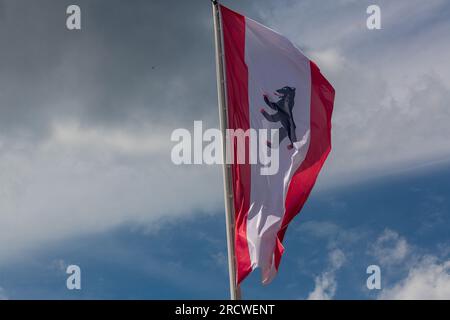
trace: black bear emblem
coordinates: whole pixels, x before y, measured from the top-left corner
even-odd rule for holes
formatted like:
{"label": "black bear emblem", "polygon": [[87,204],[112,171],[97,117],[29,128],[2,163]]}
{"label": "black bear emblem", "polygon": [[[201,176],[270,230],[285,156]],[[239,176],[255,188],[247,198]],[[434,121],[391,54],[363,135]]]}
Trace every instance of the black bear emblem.
{"label": "black bear emblem", "polygon": [[[275,95],[279,96],[279,100],[275,102],[270,101],[268,96],[265,94],[263,95],[265,103],[272,109],[278,112],[270,114],[264,110],[264,107],[260,110],[262,114],[268,121],[273,122],[280,122],[281,126],[282,126],[279,130],[279,144],[287,136],[291,142],[288,146],[289,150],[293,148],[293,143],[297,141],[296,135],[295,131],[296,127],[293,117],[292,111],[294,106],[295,90],[297,90],[293,87],[286,86],[276,91]],[[271,147],[270,141],[267,146]]]}

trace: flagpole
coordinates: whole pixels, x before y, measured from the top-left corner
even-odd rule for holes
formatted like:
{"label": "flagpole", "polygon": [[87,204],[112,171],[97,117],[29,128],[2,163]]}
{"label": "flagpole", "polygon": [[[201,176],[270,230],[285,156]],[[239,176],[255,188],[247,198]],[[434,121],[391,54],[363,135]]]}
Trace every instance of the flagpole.
{"label": "flagpole", "polygon": [[215,44],[216,68],[218,95],[218,99],[220,123],[222,138],[223,173],[226,222],[227,245],[230,291],[230,296],[231,300],[241,300],[241,295],[240,288],[237,284],[236,267],[236,259],[234,247],[234,205],[233,200],[231,165],[226,163],[227,147],[227,143],[226,130],[228,127],[227,105],[225,84],[223,43],[222,32],[222,25],[220,19],[219,5],[217,0],[212,0],[212,4],[214,24]]}

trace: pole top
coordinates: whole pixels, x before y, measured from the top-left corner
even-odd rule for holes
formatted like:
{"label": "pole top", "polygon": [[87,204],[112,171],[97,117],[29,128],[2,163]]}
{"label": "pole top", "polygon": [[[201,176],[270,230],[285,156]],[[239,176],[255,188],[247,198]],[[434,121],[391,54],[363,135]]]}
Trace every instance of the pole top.
{"label": "pole top", "polygon": [[218,1],[216,0],[211,0],[212,4],[216,6],[218,5]]}

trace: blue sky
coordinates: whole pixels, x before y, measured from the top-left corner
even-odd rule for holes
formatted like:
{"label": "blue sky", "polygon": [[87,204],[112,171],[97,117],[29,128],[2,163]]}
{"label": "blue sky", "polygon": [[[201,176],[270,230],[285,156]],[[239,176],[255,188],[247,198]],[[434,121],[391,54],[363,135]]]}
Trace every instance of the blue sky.
{"label": "blue sky", "polygon": [[[0,298],[228,298],[221,168],[213,166],[175,166],[170,160],[172,131],[179,128],[193,129],[194,120],[202,120],[205,128],[218,128],[217,96],[211,9],[208,1],[180,1],[175,10],[171,2],[155,0],[134,0],[132,6],[121,0],[77,0],[82,16],[82,31],[67,31],[65,21],[69,0],[0,0],[0,225]],[[267,287],[260,286],[258,270],[242,286],[245,298],[337,299],[348,298],[450,298],[449,180],[450,172],[450,72],[448,39],[450,4],[447,0],[380,0],[382,30],[366,29],[366,8],[374,1],[344,0],[275,0],[243,1],[223,0],[224,4],[287,36],[313,60],[336,89],[332,136],[333,149],[305,208],[288,230],[280,275]],[[67,291],[65,268],[72,263],[82,267],[82,291]],[[368,291],[365,286],[367,265],[378,264],[382,270],[382,291]]]}

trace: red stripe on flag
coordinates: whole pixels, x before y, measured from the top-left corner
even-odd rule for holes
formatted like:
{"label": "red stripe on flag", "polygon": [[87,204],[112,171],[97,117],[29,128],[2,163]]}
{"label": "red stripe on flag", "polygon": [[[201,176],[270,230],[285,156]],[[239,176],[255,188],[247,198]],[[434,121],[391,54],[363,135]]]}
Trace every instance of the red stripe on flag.
{"label": "red stripe on flag", "polygon": [[[223,6],[220,6],[222,20],[227,88],[228,120],[228,127],[231,129],[243,129],[244,131],[250,128],[249,111],[248,86],[248,70],[245,61],[245,17]],[[237,282],[240,283],[252,270],[247,239],[247,218],[250,202],[251,174],[251,169],[247,151],[245,164],[237,164],[237,143],[234,143],[234,163],[232,166],[234,201],[235,215],[235,249],[237,268]],[[250,150],[248,139],[246,142],[246,151]]]}
{"label": "red stripe on flag", "polygon": [[320,171],[331,149],[331,119],[333,108],[335,90],[321,73],[319,68],[311,60],[310,64],[311,74],[310,131],[310,145],[306,157],[291,179],[285,201],[285,212],[280,229],[277,234],[277,243],[274,251],[275,265],[277,271],[284,249],[282,244],[287,227],[291,220],[299,213],[307,199],[314,185]]}

